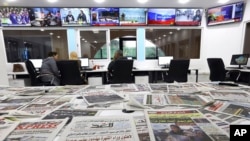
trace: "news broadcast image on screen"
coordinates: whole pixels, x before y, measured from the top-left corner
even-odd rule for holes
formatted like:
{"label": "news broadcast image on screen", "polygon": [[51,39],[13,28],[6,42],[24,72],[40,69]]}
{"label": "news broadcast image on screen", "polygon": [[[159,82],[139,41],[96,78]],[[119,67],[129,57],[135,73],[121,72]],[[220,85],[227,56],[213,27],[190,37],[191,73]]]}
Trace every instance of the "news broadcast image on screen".
{"label": "news broadcast image on screen", "polygon": [[159,9],[149,8],[148,11],[148,25],[174,25],[175,21],[175,9]]}
{"label": "news broadcast image on screen", "polygon": [[207,11],[207,25],[212,25],[223,24],[228,23],[241,22],[243,18],[244,7],[244,3],[242,2],[238,2],[240,3],[231,4],[218,7],[210,8]]}
{"label": "news broadcast image on screen", "polygon": [[176,9],[175,25],[180,26],[200,26],[201,24],[203,10],[201,9]]}
{"label": "news broadcast image on screen", "polygon": [[139,25],[143,26],[146,25],[146,17],[147,9],[145,8],[121,8],[119,9],[120,25],[123,26],[131,26],[129,25],[137,26],[141,26]]}
{"label": "news broadcast image on screen", "polygon": [[89,8],[61,8],[60,13],[61,13],[62,25],[63,26],[90,26],[90,12]]}
{"label": "news broadcast image on screen", "polygon": [[91,8],[91,25],[96,26],[118,26],[119,24],[119,8]]}
{"label": "news broadcast image on screen", "polygon": [[30,16],[29,15],[28,8],[22,7],[24,8],[18,7],[4,7],[0,8],[1,15],[0,18],[1,18],[0,20],[1,24],[0,25],[5,26],[31,26]]}
{"label": "news broadcast image on screen", "polygon": [[61,21],[60,8],[29,8],[29,13],[31,22],[31,26],[41,27],[54,26],[61,26]]}

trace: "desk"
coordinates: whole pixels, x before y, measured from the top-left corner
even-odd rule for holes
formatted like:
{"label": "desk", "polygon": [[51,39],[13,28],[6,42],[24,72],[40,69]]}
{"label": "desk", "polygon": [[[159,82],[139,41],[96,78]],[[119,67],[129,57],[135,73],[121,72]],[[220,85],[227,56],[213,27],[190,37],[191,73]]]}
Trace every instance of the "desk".
{"label": "desk", "polygon": [[[143,75],[143,73],[149,75],[149,83],[157,83],[158,79],[158,72],[165,72],[169,69],[167,68],[159,68],[155,67],[157,68],[137,68],[132,70],[132,71],[134,74],[134,76],[141,75]],[[95,75],[102,76],[103,80],[103,82],[105,85],[108,81],[107,74],[108,70],[104,69],[99,69],[95,70],[81,70],[81,74],[82,73],[85,75],[86,79],[91,75]],[[196,78],[196,82],[198,82],[198,75],[199,69],[197,68],[189,68],[190,71],[195,71]]]}
{"label": "desk", "polygon": [[249,85],[250,85],[250,69],[244,69],[246,68],[240,69],[236,68],[226,67],[226,70],[230,71],[235,70],[235,71],[239,71],[239,74],[237,79],[240,79],[241,75],[241,73],[247,73],[248,74],[248,78],[246,83]]}

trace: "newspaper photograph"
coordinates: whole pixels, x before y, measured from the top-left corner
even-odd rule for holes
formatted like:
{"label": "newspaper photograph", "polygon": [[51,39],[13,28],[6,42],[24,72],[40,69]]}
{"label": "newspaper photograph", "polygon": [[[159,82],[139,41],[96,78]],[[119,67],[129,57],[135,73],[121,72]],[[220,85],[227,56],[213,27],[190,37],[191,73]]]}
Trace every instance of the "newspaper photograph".
{"label": "newspaper photograph", "polygon": [[0,117],[0,141],[3,141],[16,127],[19,123],[20,122],[16,122],[10,121],[8,120],[3,117]]}
{"label": "newspaper photograph", "polygon": [[[216,125],[207,119],[205,118],[195,117],[197,118],[192,118],[192,119],[195,123],[197,125],[211,138],[212,138],[213,141],[229,141],[229,137],[227,133],[221,129]],[[197,132],[196,134],[199,136],[201,136],[201,133]]]}
{"label": "newspaper photograph", "polygon": [[176,105],[187,105],[196,106],[200,107],[205,105],[210,101],[206,101],[206,99],[205,98],[201,98],[203,97],[198,95],[184,94],[179,94],[173,95],[174,94],[170,95],[166,95],[167,98],[169,102],[169,104]]}
{"label": "newspaper photograph", "polygon": [[168,93],[166,92],[168,92],[168,88],[167,84],[149,84],[152,91],[153,92],[158,92],[159,91]]}
{"label": "newspaper photograph", "polygon": [[19,124],[15,129],[6,139],[6,141],[14,141],[12,140],[19,141],[51,141],[55,138],[58,133],[62,128],[64,126],[68,119],[59,119],[55,120],[43,120],[37,121],[23,122],[19,123]]}
{"label": "newspaper photograph", "polygon": [[136,92],[137,90],[134,84],[110,84],[110,88],[115,91],[118,92]]}
{"label": "newspaper photograph", "polygon": [[63,96],[61,95],[44,95],[32,101],[33,104],[46,104],[59,98]]}
{"label": "newspaper photograph", "polygon": [[146,116],[135,116],[133,117],[135,122],[136,128],[139,138],[140,141],[150,141],[149,131],[148,128],[147,123],[145,117]]}
{"label": "newspaper photograph", "polygon": [[32,102],[33,100],[38,98],[41,96],[24,96],[26,97],[20,96],[9,96],[8,98],[4,100],[0,100],[0,103],[7,103],[20,104],[20,103],[24,104]]}
{"label": "newspaper photograph", "polygon": [[[208,141],[212,140],[192,121],[191,117],[201,117],[204,115],[198,111],[194,109],[180,109],[178,110],[145,110],[146,117],[149,128],[151,141],[170,141],[174,140],[178,141],[191,140],[196,140],[201,137],[203,141]],[[196,133],[200,132],[202,136],[198,136]]]}
{"label": "newspaper photograph", "polygon": [[142,92],[151,92],[151,90],[149,84],[134,84],[137,90],[137,91]]}
{"label": "newspaper photograph", "polygon": [[82,95],[84,99],[88,104],[88,105],[92,105],[100,103],[113,103],[120,102],[124,101],[124,98],[119,95],[114,91],[108,90],[104,91],[90,91],[82,94]]}
{"label": "newspaper photograph", "polygon": [[245,92],[247,91],[233,90],[222,90],[224,91],[220,90],[220,91],[218,90],[216,91],[210,91],[210,94],[213,99],[222,100],[234,101],[245,102],[250,102],[250,97],[249,93]]}
{"label": "newspaper photograph", "polygon": [[73,117],[72,121],[71,122],[66,128],[63,132],[60,141],[92,141],[97,140],[104,141],[139,141],[138,134],[133,120],[132,117],[125,116],[121,117],[117,117],[113,116],[111,117],[107,116],[104,117]]}
{"label": "newspaper photograph", "polygon": [[70,85],[66,85],[64,86],[58,86],[54,88],[54,89],[49,92],[50,93],[56,94],[60,94],[64,95],[65,94],[70,95],[75,94],[79,92],[87,86],[79,85],[81,86],[73,85],[68,86]]}

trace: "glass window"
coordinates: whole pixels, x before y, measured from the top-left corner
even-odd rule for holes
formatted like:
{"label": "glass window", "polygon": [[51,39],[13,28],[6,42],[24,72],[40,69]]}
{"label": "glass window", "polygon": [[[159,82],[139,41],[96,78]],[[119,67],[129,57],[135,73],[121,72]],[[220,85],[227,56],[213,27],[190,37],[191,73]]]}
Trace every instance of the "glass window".
{"label": "glass window", "polygon": [[82,57],[86,57],[92,59],[107,59],[107,43],[106,34],[107,30],[93,30],[89,31],[91,30],[87,31],[80,31],[81,53]]}
{"label": "glass window", "polygon": [[175,29],[146,29],[146,55],[145,53],[146,59],[157,59],[159,55],[160,56],[174,56],[175,59],[182,58],[190,59],[193,58],[199,58],[200,56],[200,47],[201,33],[201,29],[183,29],[179,30]]}
{"label": "glass window", "polygon": [[52,51],[56,51],[59,55],[59,59],[68,59],[67,37],[66,32],[65,30],[48,30],[44,31],[36,30],[3,30],[5,45],[7,57],[8,62],[22,62],[27,59],[43,59],[47,57],[48,52]]}

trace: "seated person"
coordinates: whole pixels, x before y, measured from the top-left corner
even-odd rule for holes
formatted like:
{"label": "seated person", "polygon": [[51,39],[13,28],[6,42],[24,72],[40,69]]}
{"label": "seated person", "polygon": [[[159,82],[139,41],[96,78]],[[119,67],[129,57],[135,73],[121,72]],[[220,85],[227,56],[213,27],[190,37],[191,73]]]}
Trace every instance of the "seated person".
{"label": "seated person", "polygon": [[108,77],[109,81],[112,81],[112,74],[114,66],[115,61],[120,59],[124,59],[122,50],[117,50],[114,55],[113,60],[109,63],[108,68]]}
{"label": "seated person", "polygon": [[41,80],[44,82],[52,82],[50,83],[56,86],[60,85],[60,76],[58,68],[56,63],[56,59],[58,59],[58,54],[55,52],[49,52],[48,55],[48,57],[42,61],[42,65],[40,69]]}
{"label": "seated person", "polygon": [[70,54],[69,60],[77,60],[78,62],[79,67],[81,70],[81,60],[79,60],[77,53],[74,51],[73,50]]}

